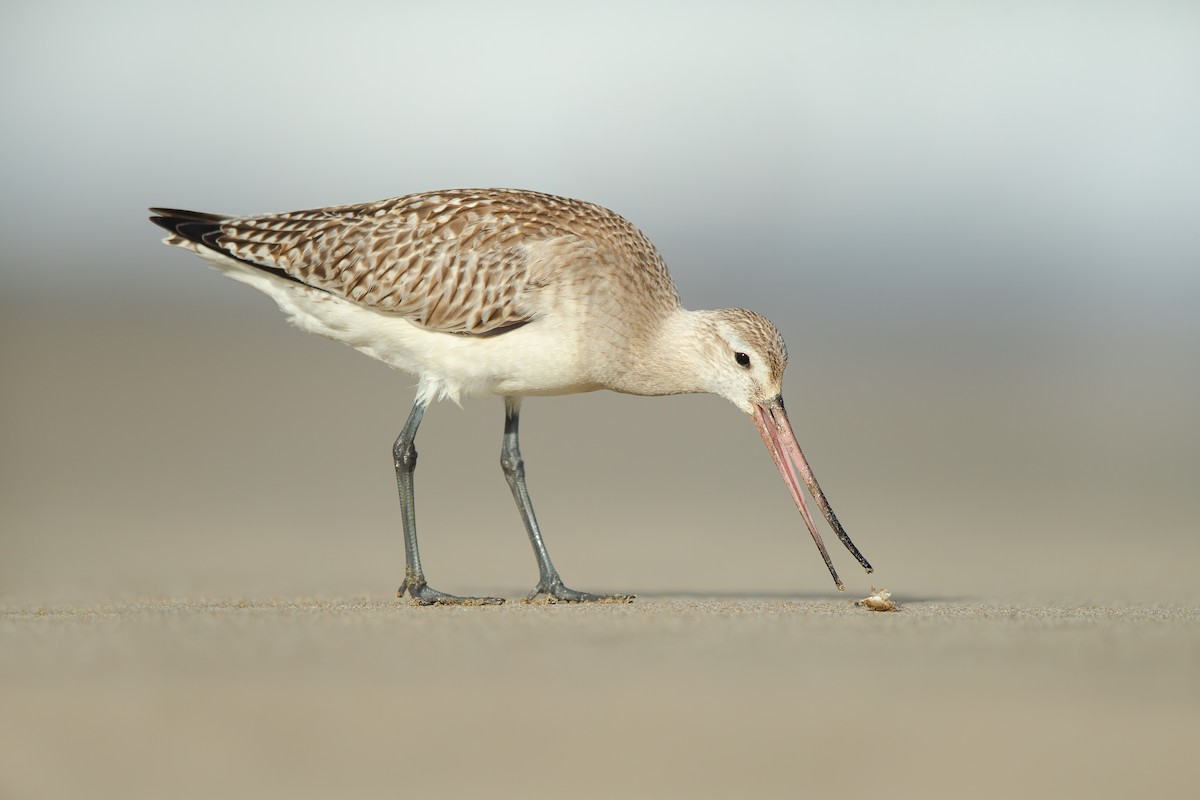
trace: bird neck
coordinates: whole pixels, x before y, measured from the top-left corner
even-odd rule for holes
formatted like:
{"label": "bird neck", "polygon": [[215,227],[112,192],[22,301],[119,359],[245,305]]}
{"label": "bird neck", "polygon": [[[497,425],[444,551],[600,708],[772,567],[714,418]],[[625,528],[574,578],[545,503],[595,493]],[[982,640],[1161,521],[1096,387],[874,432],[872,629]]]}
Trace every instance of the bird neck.
{"label": "bird neck", "polygon": [[660,327],[633,348],[630,354],[628,370],[619,377],[618,385],[610,387],[624,393],[649,396],[707,392],[711,391],[706,369],[716,348],[716,335],[711,311],[694,311],[678,308],[664,319]]}

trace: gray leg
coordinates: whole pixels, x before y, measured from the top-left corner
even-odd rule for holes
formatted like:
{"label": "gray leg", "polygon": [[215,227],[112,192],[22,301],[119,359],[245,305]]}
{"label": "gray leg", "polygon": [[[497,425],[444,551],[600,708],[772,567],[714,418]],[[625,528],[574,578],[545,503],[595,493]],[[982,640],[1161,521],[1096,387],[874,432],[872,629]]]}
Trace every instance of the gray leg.
{"label": "gray leg", "polygon": [[503,599],[487,597],[477,598],[452,596],[428,587],[421,564],[417,540],[414,489],[414,478],[417,456],[414,442],[416,433],[427,405],[419,399],[415,404],[402,431],[396,440],[393,449],[398,487],[402,512],[406,562],[405,581],[398,591],[398,597],[403,597],[407,590],[411,596],[413,603],[419,605],[446,604],[465,604],[469,605],[502,603]]}
{"label": "gray leg", "polygon": [[521,398],[505,397],[506,418],[501,458],[501,465],[517,505],[538,561],[539,571],[539,583],[528,596],[527,602],[543,596],[550,602],[630,602],[634,597],[626,595],[599,595],[573,590],[564,585],[547,552],[526,486],[524,464],[519,448],[519,437],[518,433]]}

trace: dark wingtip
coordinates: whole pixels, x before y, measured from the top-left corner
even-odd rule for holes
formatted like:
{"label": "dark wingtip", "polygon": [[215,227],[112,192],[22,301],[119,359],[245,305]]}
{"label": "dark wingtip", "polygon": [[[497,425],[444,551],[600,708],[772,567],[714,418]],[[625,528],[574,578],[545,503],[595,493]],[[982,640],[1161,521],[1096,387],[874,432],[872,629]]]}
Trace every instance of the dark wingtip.
{"label": "dark wingtip", "polygon": [[177,236],[241,262],[284,279],[307,286],[301,279],[288,274],[282,269],[253,262],[237,256],[221,245],[219,240],[222,234],[220,226],[230,218],[221,215],[177,209],[151,207],[154,216],[149,217],[150,221]]}
{"label": "dark wingtip", "polygon": [[227,218],[218,215],[184,210],[152,207],[148,209],[156,214],[150,217],[150,221],[178,236],[196,243],[220,250],[211,235],[218,233],[220,224]]}
{"label": "dark wingtip", "polygon": [[187,210],[157,207],[151,207],[148,210],[157,215],[167,218],[174,218],[182,221],[201,222],[219,222],[224,221],[227,217],[220,215],[203,212],[199,212]]}
{"label": "dark wingtip", "polygon": [[201,228],[203,233],[212,230],[227,218],[223,216],[202,212],[178,209],[151,207],[149,210],[155,215],[148,218],[151,222],[175,234],[198,241],[196,234],[190,235],[184,232],[185,225]]}

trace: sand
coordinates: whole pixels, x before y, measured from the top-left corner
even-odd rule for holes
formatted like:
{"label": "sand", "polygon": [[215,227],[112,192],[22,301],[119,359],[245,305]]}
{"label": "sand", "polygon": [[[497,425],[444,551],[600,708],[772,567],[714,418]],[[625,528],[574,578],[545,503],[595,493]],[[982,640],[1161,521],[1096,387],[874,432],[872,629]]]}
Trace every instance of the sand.
{"label": "sand", "polygon": [[0,621],[0,777],[4,797],[357,797],[528,797],[547,790],[582,797],[1079,797],[1184,796],[1190,791],[1200,662],[1200,610],[1174,607],[1029,607],[962,602],[907,601],[899,613],[873,613],[841,599],[645,597],[628,606],[536,606],[513,603],[497,608],[415,608],[385,599],[304,598],[259,602],[164,600],[53,608],[6,608]]}
{"label": "sand", "polygon": [[[1108,414],[1121,400],[1022,370],[974,382],[961,363],[901,372],[856,351],[796,370],[789,403],[803,445],[842,520],[878,571],[866,576],[832,538],[829,544],[849,591],[837,594],[751,424],[714,398],[633,399],[604,394],[527,402],[521,443],[547,542],[566,583],[579,589],[639,594],[633,605],[415,608],[394,599],[404,563],[389,448],[410,398],[407,381],[341,347],[288,329],[257,298],[232,291],[218,302],[158,311],[127,307],[8,309],[0,350],[6,382],[0,429],[0,798],[385,798],[408,797],[850,798],[1181,797],[1193,792],[1195,724],[1200,714],[1200,607],[1195,596],[1194,408],[1180,402],[1178,414]],[[537,572],[499,468],[500,404],[433,407],[418,438],[417,500],[430,583],[446,591],[523,596]],[[878,614],[851,604],[875,585],[890,588],[903,610]],[[1120,487],[1112,485],[1110,450],[1121,451]]]}

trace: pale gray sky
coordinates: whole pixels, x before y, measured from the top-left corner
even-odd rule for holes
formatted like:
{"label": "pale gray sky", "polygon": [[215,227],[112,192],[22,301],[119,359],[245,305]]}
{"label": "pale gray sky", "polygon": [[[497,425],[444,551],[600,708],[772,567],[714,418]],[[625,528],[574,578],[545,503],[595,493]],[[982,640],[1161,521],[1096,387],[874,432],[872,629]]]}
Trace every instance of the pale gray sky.
{"label": "pale gray sky", "polygon": [[778,316],[791,308],[778,298],[823,297],[822,303],[884,315],[898,304],[979,303],[979,318],[1005,314],[1003,303],[1025,304],[1051,321],[1041,302],[1102,316],[1121,306],[1148,319],[1180,316],[1200,298],[1200,93],[1200,6],[1186,2],[896,3],[494,3],[314,2],[169,4],[127,1],[103,4],[9,3],[1,14],[0,88],[4,109],[0,234],[6,243],[2,277],[7,292],[41,288],[173,291],[180,257],[159,247],[143,208],[164,205],[243,213],[356,201],[450,186],[504,185],[539,189],[599,201],[641,224],[664,251],[690,304],[759,303]]}

